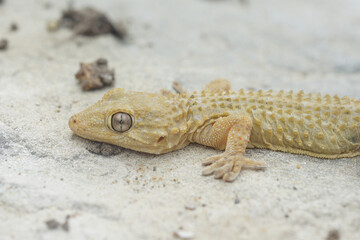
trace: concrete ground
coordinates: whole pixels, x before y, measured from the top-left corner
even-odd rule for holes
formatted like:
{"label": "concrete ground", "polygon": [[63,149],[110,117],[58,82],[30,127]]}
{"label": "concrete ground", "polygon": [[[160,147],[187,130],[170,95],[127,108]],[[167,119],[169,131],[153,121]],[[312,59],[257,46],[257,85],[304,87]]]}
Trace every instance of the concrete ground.
{"label": "concrete ground", "polygon": [[[266,171],[243,171],[238,179],[231,184],[201,175],[200,160],[219,152],[206,147],[193,144],[181,150],[160,156],[145,154],[92,142],[73,135],[67,124],[69,117],[100,99],[110,88],[83,93],[74,76],[81,62],[89,62],[101,57],[108,59],[110,67],[116,69],[116,82],[114,86],[134,90],[155,92],[162,88],[170,89],[172,81],[176,80],[189,90],[199,89],[212,79],[223,78],[231,80],[234,89],[280,89],[327,93],[359,98],[360,86],[360,4],[359,0],[292,0],[249,0],[245,1],[225,0],[162,0],[74,1],[75,7],[92,6],[104,11],[112,19],[126,22],[131,38],[124,44],[110,35],[95,38],[71,37],[71,32],[65,29],[51,34],[46,29],[46,22],[59,18],[61,10],[67,7],[66,1],[52,1],[49,8],[46,0],[7,0],[0,8],[0,37],[9,39],[9,49],[0,52],[0,239],[172,239],[178,237],[200,239],[360,239],[360,158],[328,160],[266,150],[247,150],[246,157],[267,162]],[[20,26],[18,31],[10,34],[8,27],[14,21]],[[99,154],[91,153],[95,150],[103,150]]]}

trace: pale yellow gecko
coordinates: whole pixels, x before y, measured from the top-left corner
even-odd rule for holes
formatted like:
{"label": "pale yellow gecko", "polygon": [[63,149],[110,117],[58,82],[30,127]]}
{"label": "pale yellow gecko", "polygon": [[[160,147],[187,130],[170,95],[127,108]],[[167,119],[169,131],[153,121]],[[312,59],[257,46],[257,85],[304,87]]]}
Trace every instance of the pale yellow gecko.
{"label": "pale yellow gecko", "polygon": [[156,154],[160,154],[183,148],[193,142],[219,149],[225,149],[224,153],[204,159],[203,164],[208,166],[203,171],[203,175],[209,175],[214,173],[215,178],[221,178],[226,181],[233,181],[238,175],[243,166],[263,166],[264,162],[258,162],[244,158],[245,149],[255,147],[330,159],[355,156],[360,155],[360,101],[344,97],[315,94],[306,94],[302,91],[297,93],[280,91],[231,91],[229,82],[222,80],[215,80],[206,86],[205,90],[198,92],[175,94],[162,94],[126,91],[122,89],[114,89],[105,94],[101,100],[83,111],[71,117],[68,124],[75,134],[88,139],[112,144],[138,151]]}

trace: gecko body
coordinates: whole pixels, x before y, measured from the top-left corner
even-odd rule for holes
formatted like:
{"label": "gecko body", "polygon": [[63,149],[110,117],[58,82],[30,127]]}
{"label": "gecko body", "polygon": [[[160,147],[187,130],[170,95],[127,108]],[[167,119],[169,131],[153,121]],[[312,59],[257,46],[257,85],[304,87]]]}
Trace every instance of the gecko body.
{"label": "gecko body", "polygon": [[92,140],[109,143],[138,151],[159,154],[180,149],[193,142],[219,149],[226,151],[221,154],[203,160],[203,165],[210,165],[203,170],[204,175],[214,174],[216,178],[222,178],[226,181],[234,181],[243,166],[262,166],[263,163],[247,159],[243,157],[246,147],[263,148],[330,159],[355,156],[360,155],[360,101],[344,97],[315,94],[301,92],[267,91],[231,91],[227,82],[223,81],[214,81],[208,85],[206,89],[200,92],[176,94],[161,94],[126,91],[122,89],[114,89],[108,92],[100,101],[81,112],[71,117],[69,121],[70,128],[79,136]]}

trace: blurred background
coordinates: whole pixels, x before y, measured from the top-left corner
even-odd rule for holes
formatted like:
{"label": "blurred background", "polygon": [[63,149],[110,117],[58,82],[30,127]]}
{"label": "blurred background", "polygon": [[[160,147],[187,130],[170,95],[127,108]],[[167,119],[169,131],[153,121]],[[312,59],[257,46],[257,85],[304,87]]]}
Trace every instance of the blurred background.
{"label": "blurred background", "polygon": [[[3,60],[17,57],[18,66],[23,66],[20,61],[28,61],[27,56],[40,61],[68,62],[75,66],[79,61],[92,60],[101,56],[107,58],[110,62],[119,62],[117,69],[118,77],[128,87],[132,87],[137,74],[147,75],[154,86],[143,90],[151,90],[161,87],[165,87],[168,82],[175,79],[194,89],[211,80],[218,77],[230,79],[236,88],[248,88],[303,89],[313,91],[321,91],[330,84],[327,93],[356,96],[354,86],[360,87],[358,81],[360,68],[359,19],[360,5],[358,0],[321,0],[313,1],[295,0],[291,1],[279,0],[266,1],[258,0],[194,0],[164,1],[160,0],[106,1],[74,1],[70,2],[32,0],[28,1],[4,1],[1,7],[1,37],[9,40],[9,48],[7,52],[0,55]],[[110,34],[96,37],[82,37],[70,38],[73,32],[63,28],[55,32],[46,31],[49,22],[60,19],[63,11],[67,10],[71,6],[78,11],[89,6],[105,14],[114,24],[121,22],[127,32],[127,41],[122,41]],[[14,22],[20,26],[15,33],[8,33],[9,26]],[[341,81],[342,88],[336,88]],[[130,65],[132,69],[123,70]],[[134,71],[129,76],[127,71]],[[343,87],[349,90],[342,91]],[[150,69],[157,68],[155,72]]]}

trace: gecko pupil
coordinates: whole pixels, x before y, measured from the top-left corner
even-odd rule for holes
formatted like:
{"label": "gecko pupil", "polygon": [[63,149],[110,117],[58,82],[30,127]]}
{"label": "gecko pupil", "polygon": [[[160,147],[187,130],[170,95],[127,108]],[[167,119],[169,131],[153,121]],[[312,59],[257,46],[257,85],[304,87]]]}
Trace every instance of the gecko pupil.
{"label": "gecko pupil", "polygon": [[132,119],[130,115],[126,113],[120,112],[113,114],[111,121],[111,126],[113,130],[120,132],[124,132],[130,129],[132,125]]}

